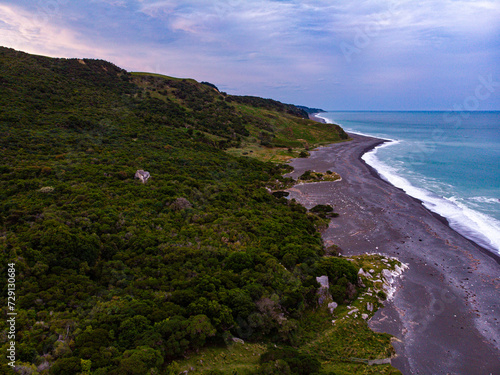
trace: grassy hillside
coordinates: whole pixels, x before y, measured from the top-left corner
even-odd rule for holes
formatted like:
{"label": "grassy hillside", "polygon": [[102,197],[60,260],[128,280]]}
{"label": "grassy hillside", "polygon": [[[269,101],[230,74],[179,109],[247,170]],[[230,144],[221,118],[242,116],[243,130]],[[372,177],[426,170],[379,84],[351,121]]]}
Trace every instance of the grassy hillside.
{"label": "grassy hillside", "polygon": [[[316,228],[325,221],[294,202],[268,193],[290,183],[282,176],[290,167],[234,155],[234,150],[251,145],[255,150],[277,150],[279,145],[293,153],[321,141],[345,139],[342,129],[301,119],[301,110],[274,101],[230,96],[205,83],[142,73],[132,74],[103,60],[55,59],[0,48],[0,247],[0,274],[5,281],[15,268],[15,290],[3,282],[0,303],[3,315],[15,311],[15,373],[6,356],[0,357],[1,373],[48,374],[177,374],[178,362],[207,350],[226,350],[234,335],[259,348],[269,345],[294,346],[301,358],[318,370],[315,352],[302,346],[309,335],[321,334],[322,328],[310,331],[311,313],[318,308],[316,276],[329,273],[338,303],[349,303],[357,294],[357,268],[347,260],[333,257],[325,261],[322,240]],[[375,358],[387,356],[389,337],[382,336],[380,349],[366,353]],[[139,168],[152,174],[146,184],[133,177]],[[270,365],[252,363],[252,372],[273,371]],[[3,354],[12,345],[7,333],[0,337]],[[16,296],[9,309],[7,298],[9,290]],[[7,332],[7,321],[3,320],[2,332]]]}
{"label": "grassy hillside", "polygon": [[179,79],[156,74],[142,73],[132,73],[132,81],[145,90],[146,94],[153,98],[167,102],[171,101],[184,107],[197,120],[184,122],[188,129],[196,129],[222,138],[212,138],[219,142],[232,155],[253,157],[263,161],[282,162],[294,157],[298,157],[300,153],[320,145],[347,140],[348,136],[338,125],[317,123],[308,119],[308,113],[302,109],[289,104],[285,104],[269,99],[247,96],[234,96],[219,92],[212,84],[201,84],[191,79]]}

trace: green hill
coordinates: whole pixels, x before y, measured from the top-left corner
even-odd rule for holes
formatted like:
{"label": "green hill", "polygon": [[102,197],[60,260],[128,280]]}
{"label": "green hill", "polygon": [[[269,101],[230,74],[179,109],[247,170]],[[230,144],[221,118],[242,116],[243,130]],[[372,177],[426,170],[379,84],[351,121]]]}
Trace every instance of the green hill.
{"label": "green hill", "polygon": [[[142,73],[130,73],[106,61],[88,59],[53,59],[0,47],[0,175],[1,275],[6,281],[10,264],[15,263],[15,302],[7,309],[8,283],[2,283],[2,313],[16,312],[15,339],[17,374],[175,374],[173,362],[205,348],[224,347],[233,335],[255,343],[272,343],[297,346],[306,339],[309,315],[317,306],[315,277],[325,272],[323,243],[316,227],[325,221],[296,203],[270,194],[267,189],[280,189],[291,182],[281,177],[290,167],[257,160],[284,153],[293,156],[305,147],[348,138],[339,126],[315,123],[303,118],[303,110],[268,99],[231,96],[196,81]],[[349,301],[356,281],[355,267],[343,259],[336,259],[327,269],[342,270],[336,286],[339,302]],[[137,170],[147,170],[152,176],[145,184],[134,178]],[[257,158],[235,156],[238,151],[252,148]],[[3,355],[1,373],[14,373]],[[4,353],[9,349],[10,341],[5,334],[0,341]],[[309,352],[299,352],[305,362],[316,363]]]}

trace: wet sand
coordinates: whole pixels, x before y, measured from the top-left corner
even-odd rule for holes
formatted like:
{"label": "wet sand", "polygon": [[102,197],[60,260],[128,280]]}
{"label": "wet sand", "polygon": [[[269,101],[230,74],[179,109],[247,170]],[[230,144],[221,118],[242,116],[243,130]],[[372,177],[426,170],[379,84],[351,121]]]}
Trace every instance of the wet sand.
{"label": "wet sand", "polygon": [[290,175],[296,178],[307,170],[322,172],[333,170],[341,175],[342,181],[297,185],[290,190],[290,196],[310,208],[317,204],[331,204],[340,215],[332,220],[322,237],[327,245],[335,244],[341,248],[344,256],[375,252],[397,257],[410,266],[398,284],[398,290],[393,300],[377,312],[369,324],[376,331],[390,333],[396,337],[393,344],[398,355],[391,363],[405,374],[500,374],[500,258],[465,238],[449,227],[445,219],[429,211],[418,201],[380,178],[374,170],[361,160],[361,155],[383,142],[379,139],[351,134],[352,141],[322,147],[312,152],[308,159],[293,159],[290,164],[296,169]]}

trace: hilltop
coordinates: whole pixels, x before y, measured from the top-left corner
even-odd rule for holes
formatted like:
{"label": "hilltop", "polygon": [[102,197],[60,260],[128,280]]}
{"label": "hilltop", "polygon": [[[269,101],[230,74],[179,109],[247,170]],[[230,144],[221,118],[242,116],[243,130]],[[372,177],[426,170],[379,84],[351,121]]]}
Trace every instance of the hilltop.
{"label": "hilltop", "polygon": [[[323,258],[327,251],[317,229],[325,226],[325,215],[307,211],[304,207],[269,191],[279,191],[294,182],[282,176],[292,167],[272,162],[296,156],[317,145],[347,140],[347,136],[339,126],[311,121],[303,109],[273,100],[224,94],[211,84],[147,73],[130,73],[107,61],[90,59],[56,59],[0,48],[0,145],[1,151],[0,208],[2,277],[7,278],[7,265],[15,262],[16,372],[35,374],[176,374],[179,367],[176,363],[205,350],[227,350],[235,336],[251,343],[259,355],[266,353],[268,362],[254,357],[238,373],[272,373],[275,361],[288,371],[310,373],[321,371],[325,358],[318,359],[315,347],[303,345],[322,333],[322,325],[332,317],[318,305],[316,276],[329,275],[335,301],[343,306],[353,301],[360,291],[355,263],[335,256]],[[363,333],[359,338],[351,335],[352,348],[335,352],[340,356],[382,358],[391,353],[388,335],[375,335],[362,322],[349,327]],[[149,171],[151,177],[145,184],[134,177],[137,170]],[[7,314],[7,283],[2,286],[2,312]],[[214,363],[214,374],[229,371],[222,362]],[[3,355],[2,373],[13,373]],[[4,335],[1,342],[5,354],[10,344]],[[283,348],[281,352],[266,349],[268,344]],[[385,373],[392,373],[390,366],[383,366]],[[288,354],[301,360],[293,363]]]}

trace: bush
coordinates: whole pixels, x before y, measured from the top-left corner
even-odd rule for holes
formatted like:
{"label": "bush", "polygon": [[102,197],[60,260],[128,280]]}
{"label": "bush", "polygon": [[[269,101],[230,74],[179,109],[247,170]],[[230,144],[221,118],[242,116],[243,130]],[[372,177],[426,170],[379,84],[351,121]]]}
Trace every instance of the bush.
{"label": "bush", "polygon": [[381,290],[382,291],[378,291],[377,294],[377,296],[382,300],[386,300],[387,298],[387,296],[385,292]]}
{"label": "bush", "polygon": [[328,213],[333,212],[333,207],[330,205],[317,205],[310,209],[312,210],[309,211],[316,213]]}
{"label": "bush", "polygon": [[316,213],[319,216],[323,218],[330,217],[337,217],[340,215],[337,213],[333,212],[333,207],[330,205],[317,205],[310,209],[310,212]]}
{"label": "bush", "polygon": [[301,151],[299,154],[299,158],[307,158],[309,155],[309,153],[305,151]]}
{"label": "bush", "polygon": [[313,173],[312,171],[308,170],[302,174],[299,178],[299,180],[307,180],[316,179],[316,177]]}
{"label": "bush", "polygon": [[330,284],[337,284],[343,277],[347,281],[353,284],[357,284],[357,269],[351,262],[347,260],[342,258],[332,257],[328,257],[320,260],[316,263],[316,276],[328,275]]}
{"label": "bush", "polygon": [[316,276],[327,275],[329,278],[330,292],[335,302],[339,303],[343,303],[353,298],[357,292],[355,286],[357,282],[357,268],[352,263],[345,259],[332,257],[322,259],[315,264],[316,268]]}
{"label": "bush", "polygon": [[[289,347],[284,347],[282,348],[269,348],[265,353],[261,355],[260,360],[261,365],[264,369],[269,368],[269,363],[276,365],[280,364],[283,369],[289,368],[292,374],[305,375],[317,373],[321,368],[321,364],[316,357],[308,353],[302,352],[296,349]],[[289,366],[283,366],[282,360]]]}
{"label": "bush", "polygon": [[81,365],[81,359],[74,357],[68,358],[62,358],[57,360],[50,369],[49,374],[54,375],[58,375],[77,374],[82,370]]}
{"label": "bush", "polygon": [[272,195],[278,198],[281,198],[288,197],[290,193],[285,191],[276,191],[272,193]]}

